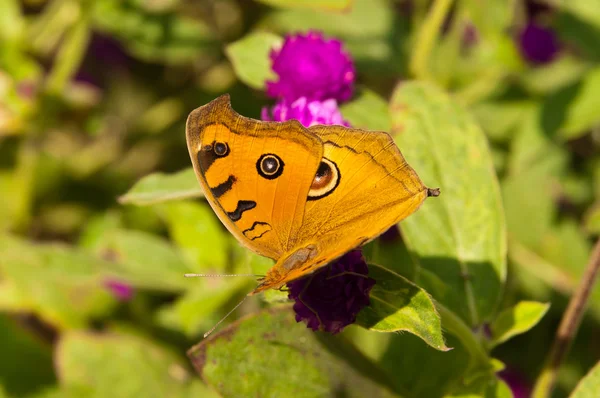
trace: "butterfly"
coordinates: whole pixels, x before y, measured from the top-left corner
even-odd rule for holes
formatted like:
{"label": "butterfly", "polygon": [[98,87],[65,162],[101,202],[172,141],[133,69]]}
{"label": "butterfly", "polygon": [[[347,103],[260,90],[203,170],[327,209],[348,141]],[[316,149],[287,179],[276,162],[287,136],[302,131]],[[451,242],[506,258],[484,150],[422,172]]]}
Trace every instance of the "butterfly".
{"label": "butterfly", "polygon": [[268,271],[250,295],[269,289],[277,289],[289,282],[314,272],[353,249],[374,239],[390,227],[416,211],[428,196],[437,196],[440,190],[427,188],[406,161],[390,136],[386,132],[370,131],[330,125],[316,125],[305,129],[297,120],[282,122],[259,121],[242,116],[232,109],[229,95],[225,94],[191,112],[187,119],[186,130],[187,145],[196,175],[207,200],[221,221],[241,244],[259,254],[276,260],[276,264]]}

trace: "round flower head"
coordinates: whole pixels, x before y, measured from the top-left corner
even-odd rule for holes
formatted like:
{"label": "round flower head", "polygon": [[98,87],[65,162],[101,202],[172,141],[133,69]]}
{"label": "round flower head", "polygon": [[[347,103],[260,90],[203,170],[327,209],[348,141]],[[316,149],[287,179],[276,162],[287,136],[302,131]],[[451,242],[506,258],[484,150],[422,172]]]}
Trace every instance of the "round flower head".
{"label": "round flower head", "polygon": [[375,284],[375,280],[368,277],[368,267],[360,251],[356,250],[348,253],[328,266],[310,276],[288,283],[289,293],[289,298],[295,300],[294,308],[297,322],[304,321],[308,328],[329,332],[333,334],[341,332],[344,327],[355,322],[357,315],[361,309],[370,304],[369,295],[370,290]]}
{"label": "round flower head", "polygon": [[285,121],[293,119],[297,120],[306,127],[308,127],[319,124],[330,125],[337,125],[350,126],[343,118],[338,108],[336,100],[332,99],[324,101],[308,101],[306,97],[302,97],[288,105],[287,101],[281,101],[274,106],[270,112],[266,106],[262,110],[261,118],[266,121]]}
{"label": "round flower head", "polygon": [[332,39],[326,40],[321,33],[310,32],[305,35],[288,36],[280,49],[271,51],[272,69],[279,77],[278,81],[267,81],[266,86],[268,95],[274,98],[278,98],[291,102],[301,97],[306,97],[310,100],[324,100],[332,98],[341,102],[349,99],[352,95],[355,76],[355,70],[353,62],[349,55],[342,50],[342,43],[338,40]]}
{"label": "round flower head", "polygon": [[555,34],[551,29],[530,22],[521,32],[519,36],[521,52],[526,59],[530,62],[538,64],[548,63],[554,59],[559,50],[559,44]]}

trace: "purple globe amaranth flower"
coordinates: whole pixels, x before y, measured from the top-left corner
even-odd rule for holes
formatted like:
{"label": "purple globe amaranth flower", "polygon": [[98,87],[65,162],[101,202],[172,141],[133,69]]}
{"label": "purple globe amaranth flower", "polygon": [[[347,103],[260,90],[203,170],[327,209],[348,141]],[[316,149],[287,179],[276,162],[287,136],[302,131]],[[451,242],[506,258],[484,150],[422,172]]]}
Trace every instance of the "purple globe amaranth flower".
{"label": "purple globe amaranth flower", "polygon": [[114,297],[121,301],[128,301],[132,298],[134,294],[134,290],[132,286],[126,283],[119,280],[113,279],[109,279],[104,282],[104,287],[112,293]]}
{"label": "purple globe amaranth flower", "polygon": [[310,100],[326,100],[332,98],[342,102],[347,100],[352,96],[355,77],[355,69],[352,58],[342,49],[342,43],[335,39],[325,39],[321,33],[311,31],[304,35],[300,34],[286,37],[281,49],[271,51],[272,69],[279,77],[278,81],[266,81],[267,94],[274,98],[278,98],[291,102],[301,97],[305,97]]}
{"label": "purple globe amaranth flower", "polygon": [[388,243],[392,243],[397,242],[401,239],[401,236],[399,228],[397,224],[393,225],[384,232],[379,238],[382,242]]}
{"label": "purple globe amaranth flower", "polygon": [[475,25],[471,23],[467,23],[463,28],[462,37],[461,43],[462,49],[466,50],[473,47],[478,43],[479,39],[479,33]]}
{"label": "purple globe amaranth flower", "polygon": [[519,40],[521,52],[525,59],[534,64],[543,64],[552,61],[556,56],[560,48],[558,40],[553,30],[547,27],[542,26],[531,21],[520,33]]}
{"label": "purple globe amaranth flower", "polygon": [[309,329],[329,332],[333,334],[341,332],[344,327],[355,322],[357,315],[361,309],[370,304],[369,295],[370,290],[376,283],[374,279],[368,277],[368,267],[360,250],[355,250],[348,253],[328,266],[310,276],[288,283],[289,293],[289,298],[295,300],[294,308],[297,322],[304,321]]}
{"label": "purple globe amaranth flower", "polygon": [[285,121],[293,119],[297,120],[306,127],[308,127],[319,124],[330,125],[341,125],[349,127],[349,123],[344,120],[338,107],[335,99],[330,99],[322,102],[317,100],[309,101],[306,97],[302,97],[289,104],[285,101],[281,101],[274,106],[270,111],[268,107],[263,108],[261,114],[261,118],[266,121]]}
{"label": "purple globe amaranth flower", "polygon": [[521,374],[515,370],[507,368],[497,373],[497,375],[503,380],[504,380],[511,390],[514,398],[527,398],[531,396],[531,387],[522,374]]}

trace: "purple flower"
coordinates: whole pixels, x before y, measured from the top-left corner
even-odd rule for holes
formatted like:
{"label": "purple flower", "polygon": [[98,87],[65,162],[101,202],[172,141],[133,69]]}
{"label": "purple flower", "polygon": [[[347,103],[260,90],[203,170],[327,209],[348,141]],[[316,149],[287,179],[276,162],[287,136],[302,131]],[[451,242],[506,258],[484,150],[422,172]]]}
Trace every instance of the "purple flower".
{"label": "purple flower", "polygon": [[508,368],[507,368],[496,374],[503,380],[504,380],[511,390],[514,398],[526,398],[530,397],[531,392],[531,388],[529,383],[527,383],[523,375],[516,371]]}
{"label": "purple flower", "polygon": [[304,321],[308,328],[329,332],[333,334],[341,332],[345,326],[355,322],[357,315],[361,309],[370,304],[369,295],[370,290],[376,283],[374,279],[368,277],[368,267],[360,251],[355,250],[348,253],[328,266],[310,276],[288,283],[289,297],[295,300],[294,308],[297,322]]}
{"label": "purple flower", "polygon": [[128,301],[133,297],[134,293],[134,289],[128,284],[124,282],[114,279],[109,279],[104,282],[104,287],[108,289],[112,293],[114,297],[121,301]]}
{"label": "purple flower", "polygon": [[530,22],[521,32],[519,37],[521,52],[528,61],[535,64],[540,64],[547,63],[553,60],[557,54],[560,47],[555,33],[549,28]]}
{"label": "purple flower", "polygon": [[464,50],[474,47],[478,43],[479,39],[479,33],[475,25],[471,23],[467,23],[463,28],[462,39],[461,45]]}
{"label": "purple flower", "polygon": [[274,106],[270,112],[268,107],[262,108],[261,118],[266,121],[285,121],[293,119],[297,120],[306,127],[308,127],[319,124],[332,125],[338,125],[349,126],[348,122],[344,120],[339,110],[335,99],[331,99],[324,101],[308,101],[306,97],[302,97],[288,105],[287,101],[281,101]]}
{"label": "purple flower", "polygon": [[381,235],[379,239],[383,242],[387,243],[391,243],[398,242],[401,238],[400,230],[399,229],[397,224],[396,224],[392,226]]}
{"label": "purple flower", "polygon": [[290,103],[303,96],[310,100],[326,100],[332,98],[341,102],[349,99],[353,93],[353,85],[355,78],[355,70],[353,62],[349,55],[342,48],[342,43],[338,40],[332,39],[326,40],[320,32],[309,32],[305,35],[287,36],[280,50],[271,50],[272,70],[279,76],[279,81],[266,81],[267,94],[274,98],[279,98]]}

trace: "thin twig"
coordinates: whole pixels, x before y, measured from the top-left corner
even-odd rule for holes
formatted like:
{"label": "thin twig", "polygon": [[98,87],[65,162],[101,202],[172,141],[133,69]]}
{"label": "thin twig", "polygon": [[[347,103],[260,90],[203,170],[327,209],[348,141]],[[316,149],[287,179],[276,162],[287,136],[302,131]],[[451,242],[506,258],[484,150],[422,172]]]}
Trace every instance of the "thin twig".
{"label": "thin twig", "polygon": [[570,347],[572,341],[577,331],[584,313],[587,302],[600,268],[600,238],[594,248],[584,274],[581,280],[579,287],[575,291],[564,314],[558,329],[551,349],[546,360],[543,370],[536,383],[532,396],[534,398],[547,398],[551,395],[557,376],[558,370]]}

